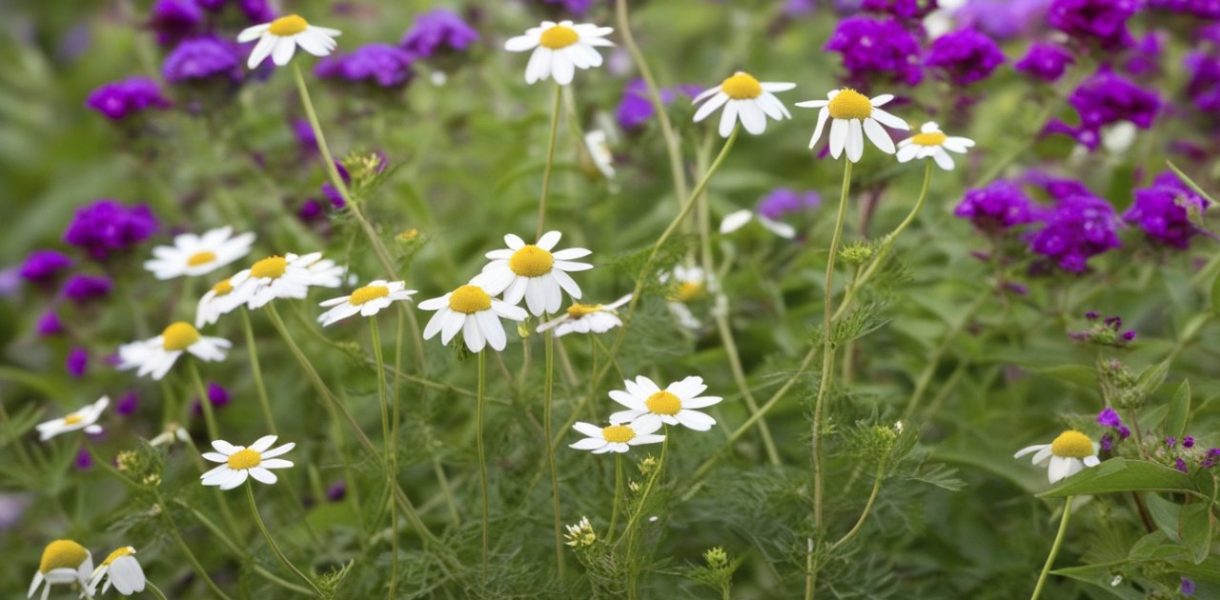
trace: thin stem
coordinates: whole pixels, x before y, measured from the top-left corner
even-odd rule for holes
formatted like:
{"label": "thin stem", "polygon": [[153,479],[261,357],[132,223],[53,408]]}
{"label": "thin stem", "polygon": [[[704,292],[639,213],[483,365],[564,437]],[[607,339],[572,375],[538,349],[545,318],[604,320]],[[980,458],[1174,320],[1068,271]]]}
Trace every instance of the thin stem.
{"label": "thin stem", "polygon": [[555,449],[552,443],[553,429],[553,404],[554,338],[552,330],[548,330],[544,337],[545,357],[545,369],[543,422],[545,447],[552,488],[553,520],[553,532],[555,545],[556,563],[559,577],[562,581],[565,572],[562,533],[560,493],[555,455]]}
{"label": "thin stem", "polygon": [[167,600],[165,594],[154,584],[150,581],[146,581],[147,587],[150,591],[157,599],[162,600]]}
{"label": "thin stem", "polygon": [[858,519],[851,529],[838,540],[829,547],[828,553],[832,553],[859,533],[871,512],[878,495],[884,479],[885,469],[887,463],[888,455],[885,455],[879,461],[872,489],[864,507]]}
{"label": "thin stem", "polygon": [[638,577],[635,558],[636,534],[639,526],[638,522],[643,513],[656,482],[661,478],[665,465],[670,436],[667,425],[664,430],[665,435],[662,445],[661,454],[654,471],[649,478],[640,496],[636,507],[626,525],[623,537],[615,544],[615,548],[625,539],[627,543],[625,562],[628,570],[628,597],[634,600],[638,595],[637,587]]}
{"label": "thin stem", "polygon": [[263,378],[253,329],[248,309],[242,307],[241,314],[245,338],[247,346],[252,377],[255,383],[258,399],[269,431],[273,434],[278,434],[273,412],[271,408],[268,395]]}
{"label": "thin stem", "polygon": [[486,357],[484,351],[479,351],[478,356],[478,373],[476,415],[476,444],[480,467],[480,484],[482,504],[482,581],[485,586],[489,562],[489,482],[484,437],[484,422],[486,406],[485,389],[485,376]]}
{"label": "thin stem", "polygon": [[[381,417],[385,463],[385,474],[387,490],[392,489],[396,483],[393,456],[396,452],[391,433],[389,410],[389,396],[386,381],[386,375],[382,344],[376,316],[368,318],[370,330],[370,342],[374,356]],[[388,596],[391,600],[394,596],[397,576],[397,541],[398,533],[396,525],[397,510],[391,501],[389,508],[391,516],[390,537],[394,555],[390,564]]]}
{"label": "thin stem", "polygon": [[[912,418],[918,405],[925,395],[939,365],[940,359],[948,349],[951,343],[965,328],[980,308],[990,296],[990,289],[986,289],[968,308],[957,324],[945,334],[940,343],[927,358],[925,368],[920,374],[903,415],[903,420],[908,420]],[[927,415],[929,419],[932,415]]]}
{"label": "thin stem", "polygon": [[247,550],[240,547],[213,522],[198,510],[181,500],[175,500],[176,504],[190,511],[195,518],[227,546],[232,553],[249,563],[254,571],[267,580],[286,589],[305,595],[313,595],[310,590],[288,581],[267,570],[254,560]]}
{"label": "thin stem", "polygon": [[153,491],[157,504],[161,508],[161,513],[170,524],[170,532],[180,549],[214,595],[221,600],[232,600],[229,596],[216,584],[182,537],[169,511],[168,507],[157,490],[153,487]]}
{"label": "thin stem", "polygon": [[313,580],[294,565],[284,554],[272,536],[261,516],[255,498],[253,490],[253,483],[248,482],[245,486],[250,509],[258,528],[266,540],[272,552],[282,564],[306,583],[314,592],[317,596],[322,597],[323,593]]}
{"label": "thin stem", "polygon": [[555,87],[551,118],[548,148],[546,162],[544,167],[537,223],[536,238],[541,237],[544,231],[544,225],[554,159],[557,143],[559,116],[561,109],[562,87],[556,83]]}
{"label": "thin stem", "polygon": [[216,440],[220,439],[217,423],[215,418],[214,411],[196,364],[193,360],[190,360],[188,370],[192,378],[197,391],[201,395],[199,400],[205,419],[207,430],[211,440]]}
{"label": "thin stem", "polygon": [[617,522],[620,511],[620,505],[623,493],[622,489],[624,477],[624,470],[622,453],[616,453],[615,460],[615,480],[612,505],[612,513],[607,536],[609,541],[613,540],[614,535]]}
{"label": "thin stem", "polygon": [[1040,574],[1032,594],[1029,600],[1037,600],[1040,596],[1056,557],[1060,549],[1066,533],[1071,513],[1072,496],[1068,496],[1065,500],[1064,506],[1058,531],[1049,554]]}

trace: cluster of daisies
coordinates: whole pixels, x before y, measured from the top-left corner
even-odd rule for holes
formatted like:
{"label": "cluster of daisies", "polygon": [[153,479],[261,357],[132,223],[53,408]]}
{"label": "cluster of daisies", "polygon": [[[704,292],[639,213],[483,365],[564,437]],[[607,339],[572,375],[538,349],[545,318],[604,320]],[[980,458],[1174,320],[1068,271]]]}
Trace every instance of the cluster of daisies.
{"label": "cluster of daisies", "polygon": [[649,377],[638,376],[633,380],[624,380],[624,390],[611,390],[608,397],[626,409],[612,413],[609,418],[609,424],[601,427],[587,422],[575,422],[572,428],[586,437],[570,445],[573,449],[590,451],[595,454],[612,453],[625,453],[633,446],[665,442],[666,435],[655,433],[665,426],[681,426],[697,431],[709,431],[716,423],[714,418],[699,410],[721,403],[722,397],[701,395],[708,389],[701,377],[690,376],[662,388]]}
{"label": "cluster of daisies", "polygon": [[32,579],[27,596],[31,597],[42,587],[41,600],[47,600],[53,585],[78,585],[81,596],[91,598],[99,593],[97,586],[101,585],[100,593],[105,593],[112,587],[124,596],[144,591],[147,584],[143,569],[135,557],[136,551],[134,547],[126,546],[115,549],[95,569],[92,555],[89,550],[76,541],[60,538],[51,542],[44,548],[37,571]]}

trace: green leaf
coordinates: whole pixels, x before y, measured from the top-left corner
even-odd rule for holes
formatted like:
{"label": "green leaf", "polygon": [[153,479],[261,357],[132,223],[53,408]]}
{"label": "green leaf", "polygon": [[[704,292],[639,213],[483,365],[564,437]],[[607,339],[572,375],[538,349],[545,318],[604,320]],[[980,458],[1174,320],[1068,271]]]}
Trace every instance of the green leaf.
{"label": "green leaf", "polygon": [[1170,365],[1169,361],[1163,361],[1151,367],[1141,373],[1136,383],[1135,387],[1141,397],[1146,398],[1158,389],[1164,382],[1168,374]]}
{"label": "green leaf", "polygon": [[1216,520],[1210,509],[1210,503],[1198,502],[1180,507],[1179,536],[1182,542],[1192,553],[1195,564],[1200,564],[1208,557]]}
{"label": "green leaf", "polygon": [[1179,439],[1183,436],[1186,429],[1191,403],[1191,389],[1188,380],[1184,380],[1179,386],[1171,401],[1165,431],[1166,435]]}
{"label": "green leaf", "polygon": [[1143,600],[1146,596],[1132,587],[1129,581],[1125,579],[1116,586],[1111,584],[1115,576],[1119,573],[1120,569],[1125,563],[1116,564],[1087,565],[1057,569],[1050,572],[1055,575],[1066,577],[1090,584],[1118,598],[1126,600]]}
{"label": "green leaf", "polygon": [[1089,469],[1070,477],[1051,489],[1037,495],[1043,498],[1052,498],[1078,495],[1160,490],[1196,493],[1190,477],[1172,468],[1150,462],[1115,458],[1106,461],[1097,467]]}

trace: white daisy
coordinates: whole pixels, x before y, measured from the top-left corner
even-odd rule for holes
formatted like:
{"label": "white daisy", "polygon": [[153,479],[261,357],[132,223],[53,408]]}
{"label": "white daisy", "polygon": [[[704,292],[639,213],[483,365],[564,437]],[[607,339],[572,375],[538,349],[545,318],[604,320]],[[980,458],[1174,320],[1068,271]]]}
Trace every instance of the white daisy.
{"label": "white daisy", "polygon": [[545,20],[540,26],[528,29],[524,35],[513,37],[506,41],[505,49],[512,52],[533,51],[525,72],[525,81],[530,84],[553,77],[558,85],[568,85],[573,80],[575,69],[586,69],[598,67],[603,63],[603,58],[597,50],[597,46],[613,46],[612,42],[604,38],[614,30],[610,27],[601,27],[591,24],[577,24],[567,20],[557,23]]}
{"label": "white daisy", "polygon": [[278,18],[271,22],[249,27],[240,32],[237,38],[238,43],[246,43],[258,40],[249,57],[248,69],[256,69],[269,55],[277,66],[287,65],[295,53],[297,45],[313,56],[323,57],[329,55],[338,45],[333,38],[342,35],[339,30],[309,25],[306,19],[294,14]]}
{"label": "white daisy", "polygon": [[609,146],[607,134],[598,128],[585,134],[585,144],[594,165],[603,176],[608,179],[612,179],[617,175],[613,162],[614,158]]}
{"label": "white daisy", "polygon": [[695,123],[702,121],[718,109],[724,106],[719,125],[719,135],[728,138],[739,120],[749,134],[759,135],[765,131],[767,117],[778,121],[791,117],[790,112],[773,93],[791,90],[795,87],[795,83],[785,82],[761,82],[748,73],[740,71],[727,78],[718,86],[706,90],[694,98],[693,105],[706,101],[696,112],[693,119]]}
{"label": "white daisy", "polygon": [[210,461],[222,464],[208,471],[201,476],[202,485],[218,487],[222,490],[230,490],[239,486],[249,478],[267,484],[275,484],[278,478],[270,469],[292,468],[293,464],[290,460],[276,458],[295,448],[295,443],[288,443],[275,448],[271,448],[278,436],[268,435],[260,438],[248,447],[234,445],[222,440],[215,440],[210,443],[216,452],[203,452],[202,457]]}
{"label": "white daisy", "polygon": [[942,132],[936,122],[927,122],[921,126],[920,132],[899,142],[897,146],[897,159],[901,164],[917,158],[922,159],[931,157],[943,170],[950,171],[954,169],[954,161],[947,151],[963,154],[976,143],[972,140],[964,137],[951,137]]}
{"label": "white daisy", "polygon": [[125,596],[144,591],[146,584],[146,577],[140,564],[135,557],[136,551],[131,545],[115,549],[93,572],[88,581],[88,592],[90,596],[96,594],[97,585],[106,579],[101,591],[103,595],[113,585],[117,592]]}
{"label": "white daisy", "polygon": [[417,291],[404,289],[406,284],[401,281],[389,282],[377,279],[366,286],[354,290],[350,295],[331,299],[319,304],[323,307],[334,307],[320,315],[318,320],[324,327],[359,313],[361,316],[368,317],[373,316],[396,301],[408,301]]}
{"label": "white daisy", "polygon": [[253,289],[247,288],[238,294],[232,283],[232,278],[225,278],[212,286],[201,298],[197,306],[195,324],[196,328],[216,323],[219,317],[232,311],[246,303],[249,299],[248,294]]}
{"label": "white daisy", "polygon": [[460,330],[468,349],[473,352],[482,351],[486,344],[500,352],[506,347],[507,337],[500,319],[504,318],[516,321],[524,321],[528,315],[524,309],[494,298],[482,287],[474,283],[470,283],[440,297],[419,302],[419,308],[436,312],[424,328],[424,340],[430,339],[440,332],[442,344],[448,344]]}
{"label": "white daisy", "polygon": [[30,585],[27,597],[31,597],[45,581],[46,585],[41,595],[41,600],[47,600],[51,586],[57,584],[70,585],[74,583],[80,584],[81,590],[87,590],[87,579],[93,570],[93,560],[90,552],[78,543],[71,540],[62,539],[53,541],[46,546],[42,554],[39,567]]}
{"label": "white daisy", "polygon": [[550,321],[540,324],[537,328],[537,332],[541,333],[554,328],[554,337],[561,337],[570,333],[603,333],[623,324],[615,309],[629,302],[632,296],[629,294],[608,305],[573,303],[567,310],[566,314]]}
{"label": "white daisy", "polygon": [[176,422],[170,422],[160,434],[149,440],[149,444],[154,447],[165,445],[166,446],[171,446],[176,442],[180,442],[185,443],[190,441],[190,435],[186,428],[182,427]]}
{"label": "white daisy", "polygon": [[1041,466],[1048,464],[1048,479],[1051,484],[1082,471],[1085,467],[1096,467],[1100,462],[1097,456],[1099,446],[1083,433],[1075,430],[1067,430],[1062,433],[1049,444],[1034,445],[1022,449],[1013,455],[1016,459],[1031,453],[1035,453],[1032,460],[1033,464]]}
{"label": "white daisy", "polygon": [[63,417],[51,420],[37,425],[40,441],[45,441],[61,434],[81,430],[88,434],[97,434],[102,432],[103,428],[96,424],[105,408],[107,408],[110,401],[108,397],[104,396],[95,402],[85,406],[78,410]]}
{"label": "white daisy", "polygon": [[612,424],[603,428],[586,422],[575,422],[572,428],[588,437],[569,445],[572,449],[592,451],[595,455],[612,452],[623,453],[627,452],[631,446],[663,442],[666,436],[653,433],[662,426],[659,420],[648,424],[640,425],[634,423],[626,424]]}
{"label": "white daisy", "polygon": [[184,233],[174,237],[173,246],[159,246],[153,249],[154,259],[145,262],[144,267],[153,273],[158,280],[166,280],[184,276],[196,276],[210,273],[247,255],[255,239],[255,233],[246,233],[236,236],[232,236],[232,227],[228,226],[208,231],[201,236],[191,233]]}
{"label": "white daisy", "polygon": [[895,96],[888,94],[879,95],[871,99],[850,88],[829,91],[827,100],[816,100],[795,103],[797,107],[820,108],[817,125],[808,147],[813,148],[817,143],[828,119],[833,119],[829,135],[831,156],[837,159],[846,147],[848,160],[858,163],[863,153],[865,136],[882,151],[892,155],[895,151],[895,146],[889,134],[881,125],[905,131],[910,129],[907,123],[880,108],[891,101]]}
{"label": "white daisy", "polygon": [[184,352],[188,352],[203,361],[220,361],[224,359],[227,350],[232,344],[227,340],[216,337],[202,336],[196,328],[187,322],[178,321],[165,328],[162,334],[152,338],[119,346],[119,370],[136,368],[138,376],[149,376],[156,380],[161,380]]}
{"label": "white daisy", "polygon": [[756,218],[765,229],[785,239],[791,239],[795,237],[796,233],[795,229],[790,225],[773,220],[761,214],[748,209],[742,209],[725,216],[720,225],[719,230],[721,234],[727,234],[737,231]]}
{"label": "white daisy", "polygon": [[609,417],[612,424],[630,423],[644,429],[655,429],[662,423],[669,425],[681,425],[697,431],[707,431],[716,423],[715,419],[696,409],[712,406],[722,401],[722,397],[700,396],[707,388],[701,377],[693,376],[670,384],[663,390],[648,377],[638,376],[635,381],[625,380],[626,391],[614,390],[609,392],[611,399],[629,409],[614,413]]}
{"label": "white daisy", "polygon": [[255,262],[251,267],[236,274],[229,280],[238,297],[245,299],[248,308],[257,309],[276,299],[302,299],[306,297],[309,288],[315,286],[334,288],[341,285],[346,268],[335,264],[333,260],[323,259],[320,251],[303,255],[289,253],[283,256],[271,256]]}
{"label": "white daisy", "polygon": [[691,311],[688,305],[706,295],[710,279],[700,267],[677,265],[671,274],[663,274],[660,279],[664,283],[672,283],[672,288],[667,297],[669,309],[681,326],[692,330],[701,328],[701,324]]}
{"label": "white daisy", "polygon": [[493,260],[483,268],[475,282],[492,295],[502,294],[507,303],[516,305],[524,298],[530,313],[536,316],[559,312],[563,299],[562,291],[566,291],[573,300],[579,300],[582,294],[580,288],[567,273],[592,269],[592,264],[572,261],[592,254],[590,250],[582,248],[571,248],[554,252],[550,252],[562,237],[559,231],[549,231],[541,236],[536,244],[527,244],[518,236],[509,233],[504,238],[508,248],[487,252],[486,257]]}

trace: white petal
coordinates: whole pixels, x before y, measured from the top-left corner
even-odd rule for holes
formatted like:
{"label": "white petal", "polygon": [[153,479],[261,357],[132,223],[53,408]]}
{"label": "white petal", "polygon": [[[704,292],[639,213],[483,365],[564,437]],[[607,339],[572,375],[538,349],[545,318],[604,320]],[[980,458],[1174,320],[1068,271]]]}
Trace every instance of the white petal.
{"label": "white petal", "polygon": [[890,136],[881,126],[878,122],[870,118],[863,121],[863,128],[870,141],[880,149],[888,154],[894,154],[895,150],[894,144]]}
{"label": "white petal", "polygon": [[846,120],[839,119],[834,119],[831,126],[829,139],[830,143],[830,153],[833,158],[838,159],[842,154],[847,143],[849,132],[849,127]]}
{"label": "white petal", "polygon": [[750,221],[753,217],[753,212],[747,209],[744,209],[731,213],[725,217],[720,224],[719,231],[722,234],[727,234],[738,230]]}

